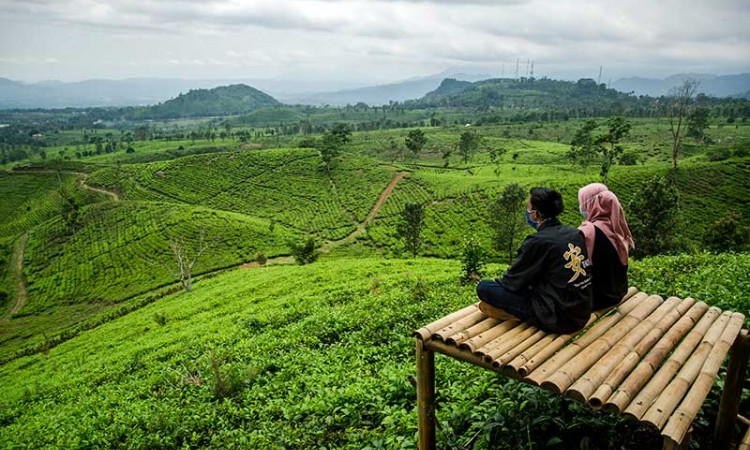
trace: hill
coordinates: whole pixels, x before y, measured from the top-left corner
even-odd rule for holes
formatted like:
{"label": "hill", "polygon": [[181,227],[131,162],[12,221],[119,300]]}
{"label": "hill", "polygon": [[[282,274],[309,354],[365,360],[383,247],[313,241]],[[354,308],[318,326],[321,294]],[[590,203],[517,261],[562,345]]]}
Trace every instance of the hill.
{"label": "hill", "polygon": [[272,97],[252,87],[242,84],[222,86],[211,89],[201,89],[191,90],[186,94],[181,94],[177,97],[160,104],[136,111],[135,117],[140,118],[159,119],[215,116],[237,114],[249,112],[262,107],[280,105],[280,103]]}
{"label": "hill", "polygon": [[541,111],[547,114],[565,113],[565,117],[580,115],[589,116],[605,116],[614,111],[641,110],[645,105],[643,100],[606,87],[590,79],[582,79],[577,82],[554,80],[545,78],[537,79],[530,78],[512,79],[503,78],[480,81],[468,84],[454,80],[445,80],[439,88],[421,99],[404,103],[408,108],[430,108],[441,107],[464,108],[495,108],[513,110]]}
{"label": "hill", "polygon": [[[69,448],[230,448],[414,448],[417,422],[415,391],[409,381],[414,372],[412,330],[476,300],[473,286],[459,283],[459,262],[430,259],[394,260],[370,259],[344,259],[305,266],[235,270],[198,283],[192,292],[173,295],[83,333],[43,354],[25,357],[0,366],[0,441],[10,448],[64,447]],[[459,444],[478,437],[475,448],[514,449],[530,445],[543,446],[554,438],[577,446],[643,448],[660,448],[661,437],[612,415],[603,415],[541,390],[447,358],[439,360],[442,383],[439,441]],[[666,295],[700,294],[699,299],[723,308],[748,309],[746,286],[750,272],[749,255],[698,255],[686,257],[657,257],[632,264],[633,282],[646,291]],[[693,438],[708,436],[716,404],[708,402],[695,426]],[[493,266],[487,275],[498,273],[503,267]],[[494,431],[494,424],[504,424],[502,433]]]}

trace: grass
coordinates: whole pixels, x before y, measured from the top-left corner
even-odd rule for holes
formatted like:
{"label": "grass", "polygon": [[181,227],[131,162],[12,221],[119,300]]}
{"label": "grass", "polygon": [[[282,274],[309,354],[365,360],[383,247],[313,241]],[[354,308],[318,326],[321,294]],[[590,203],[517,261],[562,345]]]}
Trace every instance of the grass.
{"label": "grass", "polygon": [[[236,270],[196,284],[193,292],[171,295],[82,334],[42,354],[21,358],[0,367],[0,388],[4,392],[0,417],[0,440],[10,447],[106,447],[151,448],[156,447],[249,448],[412,448],[415,444],[416,420],[415,393],[407,378],[413,375],[413,340],[411,331],[475,300],[473,287],[459,284],[459,262],[430,259],[399,260],[347,259],[317,263],[310,266]],[[542,446],[563,440],[569,445],[588,444],[598,448],[628,441],[642,448],[660,448],[660,438],[651,434],[631,442],[634,424],[621,418],[595,413],[574,403],[445,357],[437,358],[439,441],[449,447],[463,445],[477,432],[476,448],[515,448],[526,445]],[[688,288],[708,303],[732,295],[739,310],[748,309],[747,287],[750,259],[746,254],[727,259],[706,255],[699,264],[704,271],[678,275],[693,284]],[[648,279],[662,270],[673,273],[685,262],[678,258],[661,257],[634,263],[632,283],[645,284],[664,294],[675,292],[675,284],[649,285]],[[712,432],[700,419],[693,435],[699,438]],[[739,267],[729,275],[721,268],[731,265]],[[704,277],[706,270],[714,270],[712,280]],[[488,275],[503,269],[494,265]]]}

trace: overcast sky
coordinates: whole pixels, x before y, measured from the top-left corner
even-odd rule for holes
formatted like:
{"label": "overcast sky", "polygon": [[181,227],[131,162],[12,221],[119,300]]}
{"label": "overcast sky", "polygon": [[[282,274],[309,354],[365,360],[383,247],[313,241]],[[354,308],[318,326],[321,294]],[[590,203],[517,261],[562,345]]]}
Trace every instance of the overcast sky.
{"label": "overcast sky", "polygon": [[156,77],[202,79],[240,79],[265,78],[345,80],[352,83],[384,82],[431,74],[454,67],[498,76],[515,74],[517,59],[521,76],[527,73],[527,60],[534,60],[534,75],[566,79],[595,78],[603,65],[602,82],[626,76],[662,77],[681,72],[727,74],[750,72],[750,0],[477,0],[463,1],[441,0],[61,0],[0,0],[0,77],[26,81],[54,79],[69,81],[96,78]]}

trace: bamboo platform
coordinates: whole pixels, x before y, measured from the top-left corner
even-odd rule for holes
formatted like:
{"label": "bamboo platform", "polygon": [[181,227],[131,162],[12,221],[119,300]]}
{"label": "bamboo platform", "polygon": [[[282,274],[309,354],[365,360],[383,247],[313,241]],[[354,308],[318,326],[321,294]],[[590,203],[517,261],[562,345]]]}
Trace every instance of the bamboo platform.
{"label": "bamboo platform", "polygon": [[747,330],[743,329],[745,315],[721,310],[690,298],[664,298],[630,288],[618,306],[592,314],[586,327],[576,335],[546,333],[524,322],[487,318],[475,303],[417,330],[417,379],[419,422],[419,449],[435,449],[434,362],[434,351],[502,374],[613,413],[626,415],[645,423],[662,434],[665,448],[679,448],[687,442],[692,422],[708,394],[726,355],[732,351],[715,433],[715,441],[723,448],[728,447],[737,414],[750,341]]}

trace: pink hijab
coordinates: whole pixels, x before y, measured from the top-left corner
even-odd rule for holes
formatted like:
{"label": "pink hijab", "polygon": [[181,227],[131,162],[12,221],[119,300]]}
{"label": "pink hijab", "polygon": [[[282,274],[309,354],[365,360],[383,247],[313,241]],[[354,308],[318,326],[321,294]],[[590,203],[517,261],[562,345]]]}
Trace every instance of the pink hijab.
{"label": "pink hijab", "polygon": [[622,207],[616,195],[609,190],[606,185],[599,183],[592,183],[580,189],[578,193],[579,208],[586,214],[586,218],[578,228],[584,233],[586,247],[589,255],[593,257],[593,250],[595,238],[595,225],[606,235],[617,251],[620,261],[625,266],[628,262],[628,250],[635,247],[634,242],[626,221]]}

